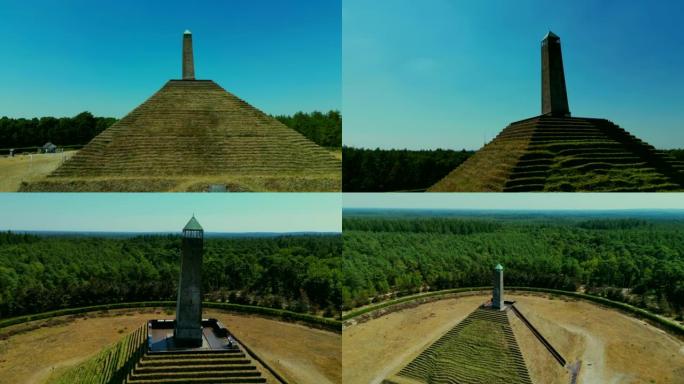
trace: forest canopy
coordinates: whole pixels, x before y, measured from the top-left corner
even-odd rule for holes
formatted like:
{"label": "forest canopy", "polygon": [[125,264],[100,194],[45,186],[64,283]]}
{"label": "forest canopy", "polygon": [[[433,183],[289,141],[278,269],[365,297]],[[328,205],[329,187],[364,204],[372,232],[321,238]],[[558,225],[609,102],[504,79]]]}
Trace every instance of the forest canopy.
{"label": "forest canopy", "polygon": [[472,155],[473,151],[435,150],[362,149],[344,146],[343,151],[343,190],[347,192],[379,192],[421,190],[426,189],[441,179]]}
{"label": "forest canopy", "polygon": [[[40,147],[49,142],[61,146],[76,146],[85,145],[97,135],[117,121],[114,117],[96,117],[86,111],[72,117],[66,117],[14,118],[4,117],[0,118],[0,149],[19,148],[31,148]],[[305,136],[319,145],[329,147],[341,147],[342,137],[342,119],[339,111],[331,111],[324,113],[315,111],[311,113],[298,112],[291,116],[287,115],[274,116],[281,122]]]}
{"label": "forest canopy", "polygon": [[332,110],[326,113],[315,111],[310,113],[298,112],[291,116],[284,115],[273,116],[282,123],[300,133],[312,141],[321,146],[339,148],[342,146],[342,117],[339,111]]}
{"label": "forest canopy", "polygon": [[110,117],[96,117],[86,111],[72,117],[46,117],[26,119],[21,117],[16,119],[5,117],[0,118],[0,149],[12,148],[40,147],[49,142],[59,146],[74,146],[87,144],[91,139],[118,120]]}
{"label": "forest canopy", "polygon": [[684,309],[684,221],[675,219],[526,217],[515,216],[509,219],[444,217],[368,217],[347,215],[343,220],[344,255],[343,306],[348,309],[394,295],[410,294],[421,291],[465,287],[492,286],[492,267],[498,263],[504,264],[506,285],[549,288],[575,291],[581,290],[667,314],[681,314]]}
{"label": "forest canopy", "polygon": [[[62,308],[122,302],[165,300],[175,300],[179,272],[180,236],[146,236],[127,238],[81,237],[44,237],[0,232],[0,318],[36,313]],[[203,266],[203,290],[205,299],[266,306],[306,313],[321,313],[328,316],[336,315],[341,305],[341,235],[295,235],[278,237],[232,238],[205,238]]]}

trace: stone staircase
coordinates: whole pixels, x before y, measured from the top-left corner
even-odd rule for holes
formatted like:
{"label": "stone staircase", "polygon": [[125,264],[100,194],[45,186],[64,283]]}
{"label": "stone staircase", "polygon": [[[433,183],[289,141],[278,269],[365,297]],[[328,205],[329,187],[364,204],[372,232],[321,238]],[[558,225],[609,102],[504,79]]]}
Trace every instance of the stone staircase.
{"label": "stone staircase", "polygon": [[237,348],[229,350],[220,350],[177,352],[149,352],[144,355],[129,375],[126,382],[132,384],[197,383],[207,384],[212,383],[263,383],[267,382],[250,357],[245,354],[242,349]]}

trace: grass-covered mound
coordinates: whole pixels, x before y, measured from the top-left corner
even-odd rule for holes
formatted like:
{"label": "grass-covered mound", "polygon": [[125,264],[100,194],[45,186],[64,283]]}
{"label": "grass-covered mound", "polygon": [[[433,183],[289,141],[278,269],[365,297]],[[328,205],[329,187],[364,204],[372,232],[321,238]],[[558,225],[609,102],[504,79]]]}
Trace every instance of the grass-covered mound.
{"label": "grass-covered mound", "polygon": [[[510,325],[507,312],[488,309],[478,308],[424,351],[398,373],[398,377],[406,377],[421,383],[454,383],[531,384],[527,369]],[[392,383],[394,379],[390,378],[387,382]]]}
{"label": "grass-covered mound", "polygon": [[[171,80],[149,99],[96,137],[76,155],[51,174],[46,181],[22,187],[28,191],[81,191],[85,190],[152,191],[187,190],[180,187],[180,183],[197,183],[215,179],[217,184],[234,184],[257,190],[298,190],[325,191],[341,189],[341,163],[328,151],[272,117],[267,115],[210,81],[183,81]],[[272,182],[255,185],[254,178],[277,178]],[[156,180],[148,184],[143,181],[150,177]]]}
{"label": "grass-covered mound", "polygon": [[503,191],[508,192],[537,191],[668,191],[684,189],[684,164],[667,153],[657,150],[608,120],[584,118],[563,118],[541,116],[513,123],[503,130],[499,135],[470,158],[429,189],[436,192],[453,191]]}

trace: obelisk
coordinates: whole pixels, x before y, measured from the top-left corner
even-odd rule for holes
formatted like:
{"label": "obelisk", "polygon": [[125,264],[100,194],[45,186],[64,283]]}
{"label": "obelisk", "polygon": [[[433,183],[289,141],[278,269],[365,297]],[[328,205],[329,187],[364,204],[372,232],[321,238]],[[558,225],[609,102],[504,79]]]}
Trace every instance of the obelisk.
{"label": "obelisk", "polygon": [[552,32],[550,30],[541,42],[542,64],[542,115],[561,117],[570,117],[564,73],[561,49],[560,38]]}
{"label": "obelisk", "polygon": [[174,343],[178,346],[201,346],[203,341],[202,326],[201,278],[203,250],[203,229],[193,215],[182,231],[182,248],[180,272],[176,311],[176,320],[174,332]]}
{"label": "obelisk", "polygon": [[192,40],[192,34],[189,30],[185,30],[183,37],[182,68],[183,75],[182,80],[195,80],[194,65],[193,53]]}
{"label": "obelisk", "polygon": [[504,304],[503,291],[504,287],[503,280],[503,268],[501,264],[497,264],[494,270],[494,284],[492,300],[492,308],[500,310],[504,309]]}

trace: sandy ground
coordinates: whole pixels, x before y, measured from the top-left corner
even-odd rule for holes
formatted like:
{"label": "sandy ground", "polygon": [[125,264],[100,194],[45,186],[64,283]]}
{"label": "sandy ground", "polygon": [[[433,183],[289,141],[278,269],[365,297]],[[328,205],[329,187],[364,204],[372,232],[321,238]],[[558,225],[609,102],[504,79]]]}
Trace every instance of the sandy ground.
{"label": "sandy ground", "polygon": [[69,158],[79,151],[67,151],[63,153],[49,154],[17,155],[11,158],[4,156],[0,157],[0,192],[17,192],[22,181],[35,181],[43,178],[57,168],[62,162],[64,157]]}
{"label": "sandy ground", "polygon": [[385,378],[402,368],[433,342],[458,323],[484,301],[483,296],[470,296],[454,299],[446,299],[391,313],[376,319],[345,328],[342,337],[342,357],[343,383],[357,384],[379,383]]}
{"label": "sandy ground", "polygon": [[[31,330],[36,324],[46,324],[45,320],[10,327],[0,330],[0,384],[44,383],[53,372],[72,366],[98,353],[101,349],[142,325],[151,318],[172,318],[174,313],[156,309],[111,311],[107,314],[89,314],[87,318],[69,317],[56,318],[57,323]],[[281,374],[297,383],[338,383],[340,375],[340,335],[299,325],[254,316],[240,315],[210,309],[205,316],[218,318],[248,346]],[[268,336],[267,340],[261,339]]]}
{"label": "sandy ground", "polygon": [[206,310],[204,316],[215,317],[221,321],[247,345],[292,383],[340,383],[342,378],[341,355],[341,335],[337,333],[310,328],[302,325],[275,321],[257,316],[235,315],[213,310]]}
{"label": "sandy ground", "polygon": [[[507,295],[506,300],[516,300],[519,309],[540,331],[568,362],[582,361],[578,383],[684,383],[684,342],[657,328],[615,310],[602,308],[589,302],[547,298],[542,295]],[[487,300],[489,296],[468,296],[437,301],[391,313],[373,320],[346,328],[343,333],[343,383],[377,383],[409,362],[425,348],[477,307],[480,303]],[[511,316],[511,321],[534,383],[569,383],[571,375],[550,356],[518,319]]]}

